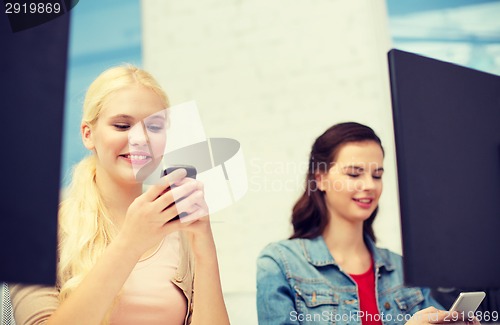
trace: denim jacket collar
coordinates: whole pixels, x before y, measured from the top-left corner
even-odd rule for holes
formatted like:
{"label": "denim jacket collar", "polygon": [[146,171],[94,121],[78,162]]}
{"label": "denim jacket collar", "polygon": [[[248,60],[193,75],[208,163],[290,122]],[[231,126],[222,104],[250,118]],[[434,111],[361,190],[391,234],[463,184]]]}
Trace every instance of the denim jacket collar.
{"label": "denim jacket collar", "polygon": [[[301,245],[304,251],[304,254],[308,262],[317,267],[321,266],[332,265],[338,266],[330,252],[324,240],[323,236],[319,236],[315,238],[307,240],[301,240]],[[386,252],[376,248],[375,243],[367,236],[365,236],[365,242],[372,254],[376,269],[383,267],[388,271],[393,271],[395,267]]]}

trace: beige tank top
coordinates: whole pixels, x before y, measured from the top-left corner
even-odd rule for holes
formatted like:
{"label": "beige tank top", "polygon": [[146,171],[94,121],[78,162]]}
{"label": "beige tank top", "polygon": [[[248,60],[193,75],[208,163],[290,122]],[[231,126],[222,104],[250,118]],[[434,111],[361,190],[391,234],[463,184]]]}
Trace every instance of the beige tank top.
{"label": "beige tank top", "polygon": [[175,275],[179,261],[179,232],[167,235],[155,252],[137,263],[124,285],[117,304],[113,309],[110,320],[112,325],[138,325],[142,324],[153,325],[180,325],[184,323],[187,309],[187,301],[181,290],[169,280]]}

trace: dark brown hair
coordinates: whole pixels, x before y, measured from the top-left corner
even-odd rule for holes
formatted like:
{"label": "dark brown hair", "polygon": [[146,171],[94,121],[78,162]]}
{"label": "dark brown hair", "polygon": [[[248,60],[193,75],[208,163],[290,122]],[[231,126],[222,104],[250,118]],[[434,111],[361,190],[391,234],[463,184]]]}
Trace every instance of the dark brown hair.
{"label": "dark brown hair", "polygon": [[[380,139],[370,127],[354,122],[347,122],[334,125],[328,129],[314,141],[310,155],[307,174],[306,178],[305,191],[295,204],[292,211],[292,223],[294,231],[290,238],[314,238],[321,235],[328,223],[329,219],[328,213],[324,196],[324,192],[318,190],[316,182],[316,173],[326,173],[332,165],[339,151],[344,144],[355,142],[374,141],[383,149]],[[372,225],[378,210],[378,206],[368,219],[364,221],[363,230],[364,234],[368,236],[374,241],[376,240],[373,230]]]}

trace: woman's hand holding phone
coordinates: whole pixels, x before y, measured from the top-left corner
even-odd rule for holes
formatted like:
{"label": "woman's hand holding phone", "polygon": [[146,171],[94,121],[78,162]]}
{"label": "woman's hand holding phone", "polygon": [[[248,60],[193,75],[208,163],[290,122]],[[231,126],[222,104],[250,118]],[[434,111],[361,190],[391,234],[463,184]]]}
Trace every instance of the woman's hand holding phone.
{"label": "woman's hand holding phone", "polygon": [[[180,217],[181,229],[188,233],[193,251],[198,261],[211,256],[215,257],[215,246],[209,220],[209,209],[204,197],[204,184],[196,180],[197,172],[195,166],[185,165],[175,165],[164,170],[163,174],[168,175],[180,168],[185,169],[188,175],[173,185],[169,191],[172,191],[175,199],[177,209],[180,214],[169,221],[168,223],[178,223]],[[197,190],[187,196],[177,193],[177,187],[181,187],[193,182],[198,183]]]}
{"label": "woman's hand holding phone", "polygon": [[481,323],[475,318],[468,319],[467,315],[451,309],[448,311],[440,310],[434,307],[428,307],[414,314],[410,320],[405,325],[443,324],[472,324],[476,325]]}
{"label": "woman's hand holding phone", "polygon": [[[167,234],[184,228],[198,218],[208,215],[208,208],[204,199],[203,187],[202,183],[190,178],[186,178],[186,170],[182,169],[177,169],[168,175],[161,178],[159,183],[150,187],[148,190],[138,197],[132,202],[127,211],[126,217],[117,238],[135,253],[139,257],[152,247],[160,242]],[[178,215],[183,212],[187,212],[187,222],[182,222],[178,220],[169,221]],[[181,198],[185,198],[180,201],[177,200]]]}

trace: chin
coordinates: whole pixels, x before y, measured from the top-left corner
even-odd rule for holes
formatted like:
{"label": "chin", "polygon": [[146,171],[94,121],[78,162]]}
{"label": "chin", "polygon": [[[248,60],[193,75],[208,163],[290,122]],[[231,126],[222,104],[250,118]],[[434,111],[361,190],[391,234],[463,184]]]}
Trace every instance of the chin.
{"label": "chin", "polygon": [[131,173],[132,174],[122,177],[122,181],[124,185],[137,185],[143,183],[140,181]]}
{"label": "chin", "polygon": [[137,178],[132,168],[120,168],[120,170],[115,172],[115,176],[114,177],[116,181],[122,184],[130,185],[134,185],[141,182],[137,179]]}
{"label": "chin", "polygon": [[143,183],[148,177],[152,175],[152,173],[156,171],[156,169],[158,166],[158,162],[152,161],[151,162],[139,168],[133,170],[133,175],[136,181],[136,182]]}
{"label": "chin", "polygon": [[353,216],[356,220],[367,221],[365,220],[369,219],[372,214],[374,210],[370,211],[365,211],[361,213],[354,213]]}
{"label": "chin", "polygon": [[370,215],[362,216],[357,217],[356,219],[361,221],[363,222],[369,219],[369,218],[371,214]]}

